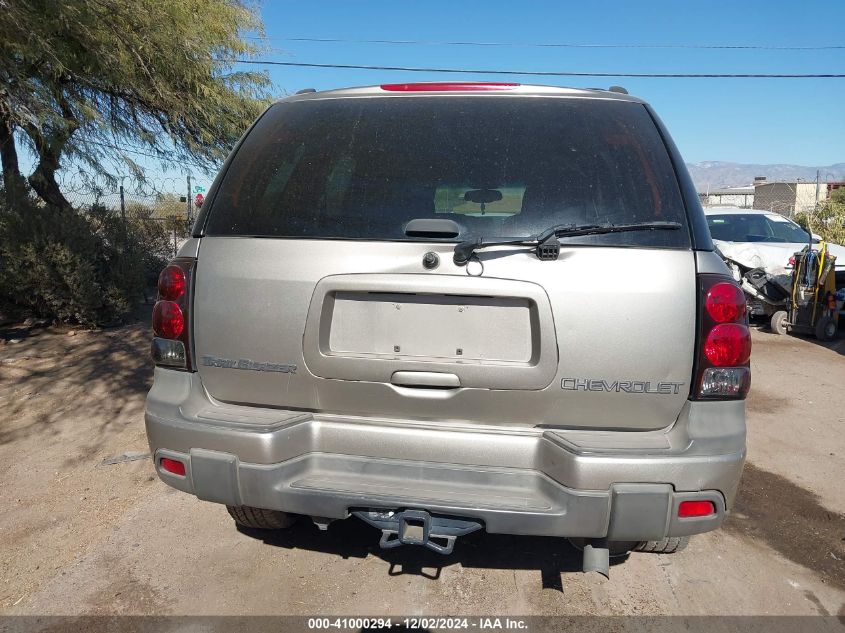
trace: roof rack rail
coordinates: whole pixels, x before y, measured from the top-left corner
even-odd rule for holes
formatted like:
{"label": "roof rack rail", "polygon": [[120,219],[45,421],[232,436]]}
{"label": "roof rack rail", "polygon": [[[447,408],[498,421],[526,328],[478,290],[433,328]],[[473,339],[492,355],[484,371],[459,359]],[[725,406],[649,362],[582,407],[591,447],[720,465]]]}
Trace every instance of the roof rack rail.
{"label": "roof rack rail", "polygon": [[295,92],[296,95],[309,93],[313,93],[317,92],[317,90],[313,88],[305,88],[299,90]]}

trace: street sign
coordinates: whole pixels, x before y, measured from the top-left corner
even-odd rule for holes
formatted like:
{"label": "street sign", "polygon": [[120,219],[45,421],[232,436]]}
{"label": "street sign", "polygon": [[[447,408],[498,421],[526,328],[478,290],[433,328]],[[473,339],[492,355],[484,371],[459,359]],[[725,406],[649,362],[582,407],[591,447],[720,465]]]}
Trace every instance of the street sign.
{"label": "street sign", "polygon": [[195,207],[200,208],[203,202],[204,197],[202,193],[197,193],[195,197]]}
{"label": "street sign", "polygon": [[203,193],[205,192],[205,188],[204,187],[199,185],[195,185],[193,188],[193,192],[197,194]]}

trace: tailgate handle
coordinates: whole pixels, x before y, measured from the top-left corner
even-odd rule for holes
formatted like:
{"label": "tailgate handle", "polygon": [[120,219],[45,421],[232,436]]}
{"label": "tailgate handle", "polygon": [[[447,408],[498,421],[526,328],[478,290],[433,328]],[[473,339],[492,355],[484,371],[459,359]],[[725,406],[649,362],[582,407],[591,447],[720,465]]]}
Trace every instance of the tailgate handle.
{"label": "tailgate handle", "polygon": [[450,373],[418,371],[397,371],[392,374],[391,379],[391,383],[398,386],[429,388],[452,389],[460,387],[460,380],[457,375]]}
{"label": "tailgate handle", "polygon": [[447,238],[454,238],[461,234],[462,230],[462,226],[453,220],[442,218],[418,218],[409,221],[406,225],[404,231],[406,235],[414,237]]}

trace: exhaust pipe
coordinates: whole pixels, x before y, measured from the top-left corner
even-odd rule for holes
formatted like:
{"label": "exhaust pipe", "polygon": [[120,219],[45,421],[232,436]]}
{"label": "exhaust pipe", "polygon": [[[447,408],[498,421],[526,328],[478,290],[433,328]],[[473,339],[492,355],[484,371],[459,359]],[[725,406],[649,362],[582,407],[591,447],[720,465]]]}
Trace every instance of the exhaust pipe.
{"label": "exhaust pipe", "polygon": [[585,573],[594,571],[599,573],[609,579],[609,551],[608,544],[606,539],[591,539],[583,546],[583,560],[582,571]]}

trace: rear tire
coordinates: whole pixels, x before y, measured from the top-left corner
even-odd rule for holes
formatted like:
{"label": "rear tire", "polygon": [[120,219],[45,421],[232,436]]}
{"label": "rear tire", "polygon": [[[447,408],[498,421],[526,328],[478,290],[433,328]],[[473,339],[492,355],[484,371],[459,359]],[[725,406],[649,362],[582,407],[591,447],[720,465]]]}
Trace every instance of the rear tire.
{"label": "rear tire", "polygon": [[689,537],[671,537],[665,538],[659,541],[645,541],[640,543],[635,549],[635,551],[650,553],[665,554],[671,554],[681,551],[687,547],[689,543]]}
{"label": "rear tire", "polygon": [[830,341],[835,337],[837,329],[837,324],[833,319],[827,316],[823,316],[816,321],[815,332],[815,337],[821,341]]}
{"label": "rear tire", "polygon": [[781,310],[776,312],[771,316],[770,325],[772,331],[780,335],[785,335],[787,332],[787,320],[788,316],[786,311]]}
{"label": "rear tire", "polygon": [[280,511],[257,508],[246,506],[232,506],[226,505],[227,509],[230,515],[239,526],[255,529],[284,529],[293,525],[296,521],[298,516]]}

